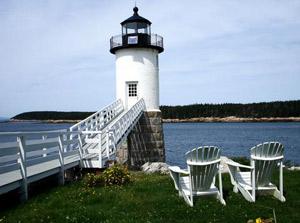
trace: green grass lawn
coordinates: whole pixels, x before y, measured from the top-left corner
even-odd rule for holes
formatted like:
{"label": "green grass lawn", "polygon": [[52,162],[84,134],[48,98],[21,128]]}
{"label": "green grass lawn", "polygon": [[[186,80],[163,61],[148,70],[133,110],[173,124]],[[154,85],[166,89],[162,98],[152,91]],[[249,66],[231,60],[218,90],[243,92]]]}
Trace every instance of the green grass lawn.
{"label": "green grass lawn", "polygon": [[[230,183],[229,174],[223,174],[223,189],[225,200],[227,205],[223,206],[217,199],[198,200],[193,208],[188,206],[175,190],[173,182],[169,175],[164,176],[160,175],[147,175],[141,172],[132,172],[137,181],[129,185],[117,188],[86,188],[83,180],[66,185],[53,187],[45,191],[31,197],[27,202],[15,204],[4,208],[0,211],[0,222],[94,222],[205,222],[248,222],[249,219],[255,219],[259,217],[264,219],[273,217],[273,208],[276,212],[277,222],[300,222],[300,171],[290,171],[284,170],[284,186],[286,202],[282,203],[270,196],[258,197],[256,203],[251,203],[246,201],[241,194],[236,194],[232,192],[232,187]],[[278,172],[273,182],[278,185]]]}

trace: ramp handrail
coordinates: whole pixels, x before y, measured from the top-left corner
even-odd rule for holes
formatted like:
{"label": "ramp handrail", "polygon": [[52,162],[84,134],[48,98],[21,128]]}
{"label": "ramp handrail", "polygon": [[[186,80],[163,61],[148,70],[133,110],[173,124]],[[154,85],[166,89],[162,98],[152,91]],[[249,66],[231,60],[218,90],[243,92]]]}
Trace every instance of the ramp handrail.
{"label": "ramp handrail", "polygon": [[108,159],[115,154],[116,150],[120,147],[121,143],[127,138],[127,136],[135,125],[139,119],[142,115],[146,107],[145,108],[145,103],[143,98],[142,98],[133,106],[115,123],[107,130],[107,142],[106,146],[107,146],[106,150]]}
{"label": "ramp handrail", "polygon": [[[70,127],[70,131],[74,133],[70,135],[70,139],[74,139],[78,138],[80,134],[75,134],[75,132],[73,131],[81,131],[79,132],[86,131],[100,131],[104,129],[114,118],[124,111],[124,108],[123,103],[121,99],[119,99],[100,110],[83,120],[76,124]],[[88,134],[90,135],[85,135],[85,138],[91,137],[95,137],[96,134]],[[84,138],[79,139],[82,141],[83,139]],[[83,137],[81,134],[80,136]]]}
{"label": "ramp handrail", "polygon": [[108,124],[118,115],[125,110],[124,109],[123,103],[121,99],[118,99],[118,100],[98,111],[85,119],[74,125],[70,127],[70,132],[77,131],[91,131],[95,130],[96,131],[101,130]]}

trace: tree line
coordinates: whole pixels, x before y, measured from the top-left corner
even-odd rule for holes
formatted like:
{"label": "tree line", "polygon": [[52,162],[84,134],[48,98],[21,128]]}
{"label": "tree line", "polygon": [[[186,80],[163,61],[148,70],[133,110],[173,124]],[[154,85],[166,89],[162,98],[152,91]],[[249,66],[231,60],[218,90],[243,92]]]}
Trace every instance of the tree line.
{"label": "tree line", "polygon": [[82,120],[89,116],[93,114],[95,112],[66,112],[48,111],[36,111],[32,112],[27,112],[19,114],[13,117],[12,119],[23,120]]}
{"label": "tree line", "polygon": [[300,117],[300,100],[296,100],[292,101],[286,101],[264,102],[260,103],[240,104],[229,103],[219,104],[196,104],[181,106],[161,106],[162,115],[164,119],[182,119],[202,117],[225,117],[234,116],[242,118],[280,117]]}
{"label": "tree line", "polygon": [[[180,106],[160,106],[162,113],[163,119],[183,119],[203,117],[225,117],[234,116],[242,118],[281,117],[300,117],[300,100],[296,100],[292,101],[287,101],[265,102],[260,103],[240,104],[229,103],[219,104],[196,104]],[[82,120],[94,113],[95,112],[67,112],[45,111],[37,111],[33,112],[27,112],[14,116],[13,119],[26,120]]]}

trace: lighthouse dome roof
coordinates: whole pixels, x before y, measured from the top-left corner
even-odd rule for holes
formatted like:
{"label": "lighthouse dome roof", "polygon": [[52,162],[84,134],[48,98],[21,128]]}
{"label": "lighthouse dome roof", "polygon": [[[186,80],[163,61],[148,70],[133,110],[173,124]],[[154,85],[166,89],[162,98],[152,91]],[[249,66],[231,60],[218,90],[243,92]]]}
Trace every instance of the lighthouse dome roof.
{"label": "lighthouse dome roof", "polygon": [[151,22],[145,18],[140,16],[138,13],[138,7],[134,7],[133,9],[134,13],[133,16],[130,17],[122,22],[121,23],[122,27],[125,24],[134,22],[145,23],[149,25],[151,25]]}

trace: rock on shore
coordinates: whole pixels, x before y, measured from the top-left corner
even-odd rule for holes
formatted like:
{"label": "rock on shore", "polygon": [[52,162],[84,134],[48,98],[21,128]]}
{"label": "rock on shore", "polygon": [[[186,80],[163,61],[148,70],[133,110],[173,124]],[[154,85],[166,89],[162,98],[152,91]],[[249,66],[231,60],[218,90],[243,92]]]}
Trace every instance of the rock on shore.
{"label": "rock on shore", "polygon": [[144,164],[141,168],[144,172],[148,173],[152,173],[167,174],[169,173],[168,165],[166,163],[160,162],[148,162]]}
{"label": "rock on shore", "polygon": [[300,169],[300,167],[298,166],[293,166],[289,168],[288,169],[288,170],[292,170],[292,171],[296,170],[299,171]]}
{"label": "rock on shore", "polygon": [[[265,118],[267,117],[261,118],[241,118],[233,116],[228,116],[230,117],[222,117],[224,118],[218,117],[200,117],[196,118],[180,119],[163,119],[162,121],[165,123],[186,123],[207,122],[300,122],[300,117],[275,117]],[[3,121],[6,122],[34,122],[53,123],[77,123],[81,121],[82,120],[27,120],[15,119],[11,119],[8,121]]]}

